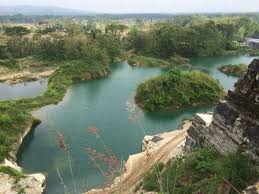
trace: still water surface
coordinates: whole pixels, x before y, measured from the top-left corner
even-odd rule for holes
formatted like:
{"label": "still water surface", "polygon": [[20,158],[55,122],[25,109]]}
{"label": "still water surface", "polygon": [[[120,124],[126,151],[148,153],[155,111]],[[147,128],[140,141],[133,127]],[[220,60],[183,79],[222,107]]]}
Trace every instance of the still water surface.
{"label": "still water surface", "polygon": [[5,83],[0,83],[0,102],[1,100],[14,99],[23,98],[34,97],[40,95],[47,89],[47,85],[48,81],[47,79],[40,79],[42,80],[33,81],[29,82],[19,83],[13,85],[9,85]]}
{"label": "still water surface", "polygon": [[[141,141],[145,134],[154,134],[170,130],[176,129],[183,118],[192,116],[196,112],[212,110],[212,107],[190,108],[176,112],[158,112],[148,113],[140,112],[139,116],[139,122],[133,122],[129,120],[129,113],[127,109],[127,102],[132,102],[133,97],[138,84],[144,80],[164,72],[158,68],[134,68],[129,66],[125,63],[113,64],[112,74],[107,78],[74,84],[67,92],[62,102],[57,105],[50,105],[42,108],[34,113],[35,118],[36,117],[43,121],[27,139],[18,156],[18,164],[24,168],[26,172],[30,173],[37,172],[42,172],[47,174],[46,194],[58,194],[64,193],[57,175],[57,167],[71,193],[75,193],[72,186],[73,181],[70,174],[69,168],[69,164],[65,155],[58,147],[56,139],[56,130],[61,131],[65,137],[65,141],[69,148],[72,160],[72,165],[74,173],[74,180],[76,183],[77,193],[85,191],[90,188],[99,187],[104,183],[104,179],[100,173],[90,162],[85,152],[85,148],[94,148],[101,153],[104,149],[94,135],[86,131],[89,126],[96,126],[105,144],[109,145],[116,154],[119,159],[126,160],[129,155],[139,152]],[[222,64],[235,63],[251,63],[252,57],[241,56],[239,57],[212,57],[194,58],[190,60],[194,68],[207,72],[215,78],[219,80],[226,90],[232,88],[236,78],[227,76],[217,71],[217,67]]]}

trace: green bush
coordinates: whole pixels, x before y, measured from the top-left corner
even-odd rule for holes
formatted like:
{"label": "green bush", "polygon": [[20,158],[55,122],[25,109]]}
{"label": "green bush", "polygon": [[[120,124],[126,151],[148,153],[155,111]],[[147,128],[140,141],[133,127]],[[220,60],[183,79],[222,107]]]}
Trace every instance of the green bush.
{"label": "green bush", "polygon": [[150,67],[169,67],[171,66],[170,62],[167,61],[162,59],[159,59],[151,57],[144,56],[138,55],[132,55],[128,60],[129,65],[135,66]]}
{"label": "green bush", "polygon": [[144,109],[153,111],[155,110],[174,109],[178,109],[185,106],[195,106],[203,104],[212,104],[217,103],[224,94],[223,89],[216,80],[212,78],[208,75],[204,73],[196,71],[187,71],[171,70],[171,71],[155,78],[150,79],[139,85],[137,89],[135,99],[138,105]]}
{"label": "green bush", "polygon": [[170,57],[169,61],[171,64],[171,66],[175,66],[175,67],[184,65],[189,63],[189,59],[182,57],[178,55],[174,55]]}
{"label": "green bush", "polygon": [[241,64],[235,65],[229,64],[227,65],[223,65],[218,68],[220,71],[228,75],[237,76],[237,77],[241,75],[247,70],[248,66],[245,64]]}
{"label": "green bush", "polygon": [[10,124],[12,121],[11,117],[6,113],[2,113],[4,114],[0,114],[0,123],[3,125]]}
{"label": "green bush", "polygon": [[2,66],[12,69],[18,68],[17,60],[13,58],[9,58],[11,59],[0,60],[0,66]]}
{"label": "green bush", "polygon": [[[233,186],[231,189],[231,193],[236,193],[233,187],[241,191],[249,185],[256,181],[259,175],[257,168],[258,162],[252,159],[250,155],[238,152],[227,155],[221,155],[207,148],[201,148],[198,150],[188,154],[181,158],[173,159],[166,164],[160,173],[155,167],[148,172],[144,177],[142,185],[139,189],[143,189],[147,191],[151,191],[173,193],[181,194],[186,193],[191,193],[214,194],[218,192],[218,189],[221,183],[225,183],[227,180]],[[160,179],[157,175],[158,171],[160,174]],[[160,187],[162,182],[162,188]]]}

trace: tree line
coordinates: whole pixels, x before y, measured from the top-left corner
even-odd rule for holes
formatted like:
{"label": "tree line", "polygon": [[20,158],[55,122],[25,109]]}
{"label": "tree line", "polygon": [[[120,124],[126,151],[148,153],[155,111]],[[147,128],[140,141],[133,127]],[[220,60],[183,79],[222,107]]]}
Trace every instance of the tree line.
{"label": "tree line", "polygon": [[227,17],[213,18],[213,19],[201,16],[189,17],[176,17],[175,20],[161,23],[155,23],[150,30],[144,31],[134,27],[129,34],[128,39],[128,45],[130,49],[134,49],[138,53],[142,55],[149,55],[164,58],[169,58],[174,54],[176,54],[187,57],[194,56],[208,56],[221,55],[226,51],[230,51],[237,50],[246,37],[258,32],[259,30],[259,26],[257,22],[247,17],[233,17],[231,18]]}
{"label": "tree line", "polygon": [[97,29],[95,25],[87,25],[87,26],[70,22],[70,23],[62,25],[64,27],[53,26],[40,29],[29,30],[28,28],[21,26],[3,26],[1,29],[2,33],[0,35],[0,59],[21,58],[31,56],[38,57],[42,59],[61,60],[67,60],[85,59],[89,62],[94,61],[99,61],[105,64],[116,59],[123,51],[123,45],[120,38],[121,34],[124,29],[124,26],[115,24],[107,26],[107,30],[103,32]]}
{"label": "tree line", "polygon": [[246,37],[259,32],[259,26],[256,21],[248,17],[215,17],[211,18],[203,16],[184,16],[180,17],[176,17],[171,21],[151,23],[146,23],[138,19],[135,26],[131,27],[118,23],[113,23],[106,25],[104,29],[98,28],[96,22],[88,21],[86,25],[78,22],[68,21],[60,21],[50,25],[29,29],[22,26],[1,26],[0,31],[0,59],[21,58],[29,56],[35,56],[43,59],[64,60],[69,60],[84,59],[90,61],[100,61],[105,64],[114,60],[126,51],[132,51],[136,54],[166,59],[176,55],[180,55],[185,57],[196,56],[208,56],[221,55],[227,51],[238,50]]}

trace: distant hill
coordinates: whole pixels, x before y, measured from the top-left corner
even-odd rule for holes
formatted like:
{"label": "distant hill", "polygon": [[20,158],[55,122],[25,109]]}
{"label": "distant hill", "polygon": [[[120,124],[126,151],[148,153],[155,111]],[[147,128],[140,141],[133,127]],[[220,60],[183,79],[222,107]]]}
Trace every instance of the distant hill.
{"label": "distant hill", "polygon": [[85,15],[89,13],[89,12],[81,10],[71,9],[58,7],[52,6],[34,6],[20,5],[18,6],[0,6],[0,15],[14,15],[18,14],[27,15],[66,15],[64,16],[73,15]]}

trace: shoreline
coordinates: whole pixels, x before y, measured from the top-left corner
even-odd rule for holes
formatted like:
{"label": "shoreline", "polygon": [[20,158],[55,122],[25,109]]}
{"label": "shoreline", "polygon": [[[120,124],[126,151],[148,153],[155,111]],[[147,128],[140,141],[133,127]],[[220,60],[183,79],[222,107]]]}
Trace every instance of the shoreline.
{"label": "shoreline", "polygon": [[16,72],[7,73],[0,75],[0,82],[7,83],[5,84],[13,85],[19,83],[30,81],[36,81],[42,79],[47,78],[52,75],[55,71],[55,69],[47,69],[49,70],[45,70],[37,72],[33,72],[29,70],[24,70]]}
{"label": "shoreline", "polygon": [[32,119],[28,126],[24,131],[22,135],[20,135],[19,139],[16,144],[15,144],[13,148],[9,153],[9,157],[15,162],[16,162],[17,158],[16,159],[18,152],[19,154],[20,148],[21,148],[25,138],[31,133],[33,133],[34,130],[41,122],[42,121],[34,117],[32,117]]}
{"label": "shoreline", "polygon": [[110,187],[102,189],[93,189],[83,194],[96,194],[125,193],[125,194],[133,192],[134,188],[142,179],[146,172],[152,168],[152,166],[160,162],[166,163],[167,161],[184,153],[184,147],[188,129],[191,125],[191,121],[185,121],[177,129],[172,131],[166,132],[151,136],[145,136],[142,142],[142,145],[145,139],[151,139],[155,137],[160,137],[160,141],[150,143],[148,146],[150,156],[147,156],[145,149],[142,149],[139,153],[131,155],[129,157],[125,164],[125,170],[123,174],[115,179],[113,184]]}
{"label": "shoreline", "polygon": [[13,149],[9,152],[9,156],[1,163],[0,164],[0,168],[8,168],[12,169],[18,173],[21,174],[22,177],[18,179],[9,174],[7,174],[0,172],[0,193],[6,193],[11,194],[16,193],[20,193],[20,191],[26,191],[26,193],[31,194],[41,194],[43,193],[45,189],[46,177],[45,175],[41,173],[25,174],[24,175],[23,170],[16,162],[16,157],[23,143],[25,138],[31,133],[33,132],[35,127],[41,123],[41,121],[33,117],[28,126],[24,131],[19,137],[17,142],[13,147]]}
{"label": "shoreline", "polygon": [[[32,194],[40,194],[44,193],[46,179],[45,175],[41,173],[31,174],[23,174],[22,168],[17,165],[16,161],[16,157],[22,145],[24,140],[34,129],[37,125],[42,122],[38,119],[34,118],[30,112],[31,119],[26,122],[28,122],[27,126],[21,129],[22,133],[17,136],[17,141],[12,145],[11,150],[2,162],[0,163],[0,167],[7,167],[13,169],[22,175],[21,182],[22,182],[21,186],[25,185],[27,192],[25,193]],[[0,173],[0,193],[11,193],[12,188],[17,186],[18,183],[9,175],[5,173]],[[97,71],[92,71],[88,69],[85,70],[84,77],[81,79],[87,81],[105,77],[107,77],[110,73],[110,71],[104,68]],[[59,101],[50,101],[49,103],[43,104],[34,108],[28,110],[32,111],[36,110],[47,105],[52,104],[58,103],[62,101],[64,96],[68,89],[72,84],[77,81],[72,81],[71,84],[66,85],[62,93],[62,97],[57,100]],[[44,97],[44,93],[42,96],[38,96],[34,98],[31,98],[31,100]],[[4,101],[1,103],[10,102],[15,102],[15,99],[10,101]],[[49,77],[49,75],[43,73],[44,76]],[[55,70],[52,71],[50,75],[57,71]],[[18,79],[18,81],[23,81],[22,79]],[[14,82],[6,84],[15,84]],[[22,99],[17,101],[18,102],[22,101]],[[19,191],[14,192],[19,194]],[[11,77],[5,76],[8,78],[13,78]],[[36,75],[34,74],[32,77]],[[28,81],[28,79],[25,80]],[[0,78],[1,80],[1,75]]]}

